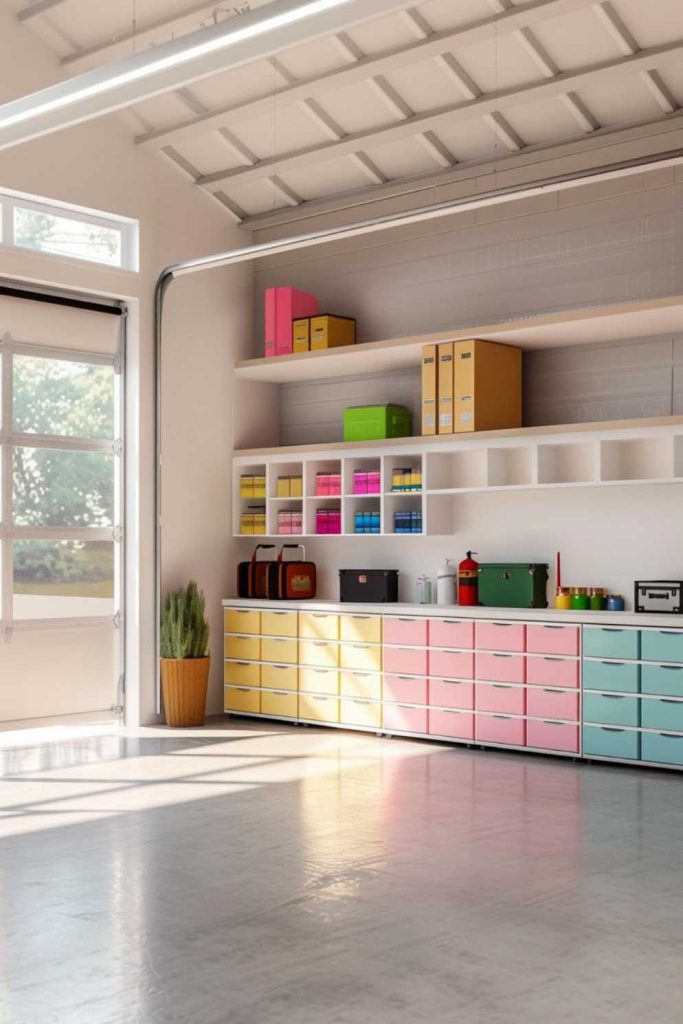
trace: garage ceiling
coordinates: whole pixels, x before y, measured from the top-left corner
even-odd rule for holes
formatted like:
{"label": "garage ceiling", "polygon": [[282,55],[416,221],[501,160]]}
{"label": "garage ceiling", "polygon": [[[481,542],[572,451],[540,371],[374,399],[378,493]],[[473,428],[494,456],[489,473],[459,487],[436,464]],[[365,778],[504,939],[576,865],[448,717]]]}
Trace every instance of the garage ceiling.
{"label": "garage ceiling", "polygon": [[[124,112],[139,146],[157,153],[214,196],[228,216],[252,228],[272,212],[306,211],[333,197],[362,202],[388,183],[414,187],[438,173],[630,126],[649,124],[675,115],[683,102],[683,2],[677,0],[424,0],[408,3],[391,15],[356,23],[337,35],[311,42],[140,103]],[[18,17],[56,51],[66,74],[76,74],[268,4],[270,0],[205,4],[190,0],[119,0],[112,4],[80,0],[5,0]]]}

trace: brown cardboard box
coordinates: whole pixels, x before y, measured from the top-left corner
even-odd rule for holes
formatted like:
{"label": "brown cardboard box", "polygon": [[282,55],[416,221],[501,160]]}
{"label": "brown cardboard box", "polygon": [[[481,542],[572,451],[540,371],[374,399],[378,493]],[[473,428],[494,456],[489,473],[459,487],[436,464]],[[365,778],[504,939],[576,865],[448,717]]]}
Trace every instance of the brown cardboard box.
{"label": "brown cardboard box", "polygon": [[310,332],[311,318],[301,318],[293,321],[293,352],[308,352],[310,348]]}
{"label": "brown cardboard box", "polygon": [[356,323],[355,319],[329,315],[322,315],[310,318],[310,350],[318,350],[355,344],[356,339]]}
{"label": "brown cardboard box", "polygon": [[452,434],[454,427],[453,399],[454,391],[453,361],[454,357],[454,347],[453,342],[438,345],[438,411],[437,434]]}
{"label": "brown cardboard box", "polygon": [[437,431],[437,400],[438,390],[437,386],[438,370],[436,345],[424,345],[422,351],[422,425],[421,429],[422,435],[435,435]]}
{"label": "brown cardboard box", "polygon": [[522,353],[520,349],[498,343],[480,340],[468,340],[454,343],[454,358],[453,429],[454,433],[474,431],[522,427]]}

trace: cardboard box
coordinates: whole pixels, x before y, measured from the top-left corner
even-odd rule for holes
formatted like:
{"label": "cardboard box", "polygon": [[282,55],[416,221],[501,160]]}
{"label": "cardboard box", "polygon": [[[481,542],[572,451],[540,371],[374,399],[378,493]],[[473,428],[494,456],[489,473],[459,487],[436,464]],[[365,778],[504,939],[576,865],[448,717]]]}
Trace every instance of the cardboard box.
{"label": "cardboard box", "polygon": [[452,434],[454,427],[454,416],[453,412],[454,398],[454,381],[453,372],[454,350],[453,342],[438,345],[438,401],[437,405],[438,411],[437,434]]}
{"label": "cardboard box", "polygon": [[265,353],[267,357],[293,353],[293,338],[292,325],[294,320],[315,315],[318,311],[318,302],[314,295],[289,287],[267,288],[265,295]]}
{"label": "cardboard box", "polygon": [[307,317],[297,319],[293,321],[293,353],[306,352],[310,351],[310,335],[311,317]]}
{"label": "cardboard box", "polygon": [[311,316],[310,327],[310,347],[312,351],[355,344],[356,338],[356,319],[329,315]]}
{"label": "cardboard box", "polygon": [[454,417],[454,433],[473,431],[517,428],[522,426],[522,352],[518,348],[493,342],[478,340],[469,340],[454,343],[454,395],[453,399]]}
{"label": "cardboard box", "polygon": [[437,403],[438,389],[437,384],[438,378],[437,345],[425,345],[422,350],[422,435],[433,435],[437,433]]}

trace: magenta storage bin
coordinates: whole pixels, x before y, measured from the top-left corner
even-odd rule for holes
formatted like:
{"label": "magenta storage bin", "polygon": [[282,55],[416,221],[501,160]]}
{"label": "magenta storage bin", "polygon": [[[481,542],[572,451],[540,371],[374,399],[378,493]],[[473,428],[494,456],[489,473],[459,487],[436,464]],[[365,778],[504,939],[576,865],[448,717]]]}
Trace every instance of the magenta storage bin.
{"label": "magenta storage bin", "polygon": [[474,715],[466,712],[451,710],[436,710],[430,709],[428,719],[429,734],[447,737],[455,739],[474,740]]}
{"label": "magenta storage bin", "polygon": [[578,692],[563,690],[552,690],[544,688],[534,688],[527,690],[527,714],[532,717],[539,718],[559,719],[571,722],[578,721],[579,715],[579,697]]}
{"label": "magenta storage bin", "polygon": [[381,480],[379,471],[372,471],[367,474],[367,493],[374,494],[381,494]]}
{"label": "magenta storage bin", "polygon": [[562,626],[535,624],[529,624],[527,627],[526,650],[531,653],[555,655],[577,656],[579,652],[579,627],[567,625]]}
{"label": "magenta storage bin", "polygon": [[474,653],[469,651],[435,650],[429,650],[429,675],[435,677],[461,679],[474,679]]}
{"label": "magenta storage bin", "polygon": [[402,703],[427,704],[427,682],[425,678],[417,678],[401,675],[385,673],[383,684],[383,700]]}
{"label": "magenta storage bin", "polygon": [[528,657],[526,668],[527,672],[526,680],[529,685],[540,686],[555,686],[577,688],[579,684],[579,660],[564,659],[552,657],[537,656],[539,657]]}
{"label": "magenta storage bin", "polygon": [[476,714],[475,719],[475,739],[483,743],[508,744],[518,746],[524,746],[526,736],[524,719],[500,717],[502,716]]}
{"label": "magenta storage bin", "polygon": [[328,533],[333,534],[341,534],[341,511],[334,511],[329,513],[328,519],[329,525]]}
{"label": "magenta storage bin", "polygon": [[412,707],[396,704],[383,704],[383,729],[390,731],[398,731],[422,734],[427,734],[427,709]]}
{"label": "magenta storage bin", "polygon": [[427,620],[423,619],[403,617],[385,617],[383,621],[383,639],[386,644],[426,646],[427,642]]}
{"label": "magenta storage bin", "polygon": [[443,619],[434,619],[429,621],[429,643],[431,647],[472,649],[474,645],[474,621]]}
{"label": "magenta storage bin", "polygon": [[525,683],[525,659],[524,655],[485,653],[477,652],[476,657],[475,673],[478,680],[507,683]]}
{"label": "magenta storage bin", "polygon": [[526,702],[525,697],[525,691],[523,687],[498,684],[475,683],[475,706],[478,711],[506,714],[524,715]]}
{"label": "magenta storage bin", "polygon": [[525,624],[489,622],[477,622],[475,628],[475,645],[478,650],[521,652],[525,651],[525,633],[526,629]]}
{"label": "magenta storage bin", "polygon": [[527,746],[536,748],[573,753],[579,753],[579,726],[560,723],[527,721]]}
{"label": "magenta storage bin", "polygon": [[[400,648],[383,646],[383,666],[385,673],[394,673],[400,675],[412,675],[427,676],[427,652],[414,648]],[[383,626],[386,636],[386,618]]]}
{"label": "magenta storage bin", "polygon": [[266,357],[288,354],[293,352],[293,320],[316,315],[318,311],[318,301],[314,295],[289,287],[276,287],[265,290],[265,353]]}
{"label": "magenta storage bin", "polygon": [[462,709],[470,710],[474,708],[474,683],[447,679],[429,678],[429,704],[445,708]]}
{"label": "magenta storage bin", "polygon": [[368,474],[364,472],[358,472],[354,472],[353,481],[353,493],[357,495],[362,494],[368,494]]}
{"label": "magenta storage bin", "polygon": [[329,494],[332,496],[340,496],[342,491],[341,482],[341,473],[333,473],[328,476],[329,488]]}

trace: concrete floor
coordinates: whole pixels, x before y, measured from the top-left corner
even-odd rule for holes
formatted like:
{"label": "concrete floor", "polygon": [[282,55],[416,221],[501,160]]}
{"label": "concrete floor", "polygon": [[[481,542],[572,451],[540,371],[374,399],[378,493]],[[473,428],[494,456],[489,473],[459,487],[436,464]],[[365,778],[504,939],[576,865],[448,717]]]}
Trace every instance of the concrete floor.
{"label": "concrete floor", "polygon": [[155,730],[58,738],[40,748],[18,743],[0,748],[2,811],[0,823],[0,1021],[5,1024],[413,1024],[535,1024],[558,1022],[597,1024],[679,1024],[683,1019],[683,776],[572,763],[530,756],[477,752],[363,735],[234,722],[184,734]]}

